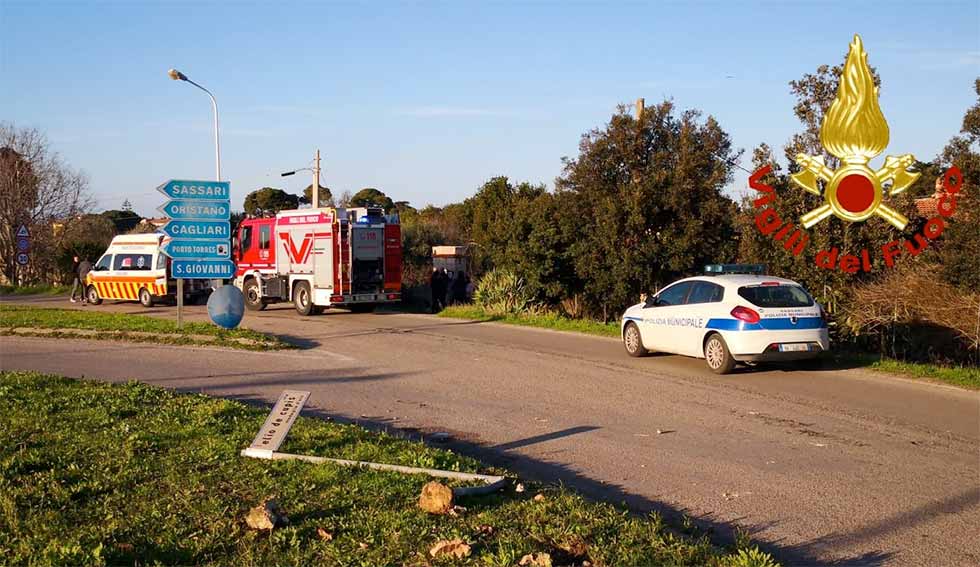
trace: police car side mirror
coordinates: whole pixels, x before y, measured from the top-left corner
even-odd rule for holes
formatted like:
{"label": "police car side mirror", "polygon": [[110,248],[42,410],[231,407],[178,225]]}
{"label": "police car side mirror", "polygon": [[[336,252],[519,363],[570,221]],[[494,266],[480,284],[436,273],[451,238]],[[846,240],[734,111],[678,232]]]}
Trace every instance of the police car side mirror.
{"label": "police car side mirror", "polygon": [[658,298],[654,296],[648,297],[645,303],[644,308],[656,307],[656,306],[660,305],[660,302]]}

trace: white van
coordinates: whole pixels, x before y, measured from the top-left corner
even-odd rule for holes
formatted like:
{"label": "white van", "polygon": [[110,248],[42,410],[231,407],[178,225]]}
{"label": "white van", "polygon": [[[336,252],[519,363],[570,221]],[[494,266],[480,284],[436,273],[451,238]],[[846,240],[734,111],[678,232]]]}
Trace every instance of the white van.
{"label": "white van", "polygon": [[[97,305],[106,300],[138,301],[145,307],[152,307],[154,303],[175,298],[176,282],[171,278],[170,259],[160,251],[167,236],[159,233],[146,234],[122,235],[114,237],[105,253],[99,259],[86,278],[86,295],[88,302]],[[207,280],[185,280],[184,290],[185,296],[206,296],[211,289]]]}

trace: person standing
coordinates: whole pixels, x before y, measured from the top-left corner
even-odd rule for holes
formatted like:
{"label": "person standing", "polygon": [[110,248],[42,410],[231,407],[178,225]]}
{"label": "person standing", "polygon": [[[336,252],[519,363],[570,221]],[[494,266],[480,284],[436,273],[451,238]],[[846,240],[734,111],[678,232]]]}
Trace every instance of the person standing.
{"label": "person standing", "polygon": [[87,275],[92,269],[92,263],[86,258],[79,263],[77,274],[79,278],[75,281],[81,281],[81,299],[83,304],[87,304],[86,283]]}
{"label": "person standing", "polygon": [[437,313],[445,307],[446,283],[446,279],[445,272],[439,268],[434,268],[430,280],[430,287],[432,296],[431,305],[431,309],[433,313]]}
{"label": "person standing", "polygon": [[[70,297],[70,302],[74,303],[76,302],[75,295],[80,283],[79,278],[79,269],[80,263],[79,258],[76,254],[72,259],[72,263],[71,272],[73,276],[73,282]],[[82,287],[81,298],[85,299],[85,292],[84,287]]]}

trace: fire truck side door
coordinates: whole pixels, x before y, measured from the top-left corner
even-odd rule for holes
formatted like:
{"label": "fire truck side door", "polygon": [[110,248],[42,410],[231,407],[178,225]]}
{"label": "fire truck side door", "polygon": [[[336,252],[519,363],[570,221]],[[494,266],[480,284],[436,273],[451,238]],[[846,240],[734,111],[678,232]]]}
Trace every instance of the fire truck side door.
{"label": "fire truck side door", "polygon": [[334,273],[332,243],[330,237],[318,236],[314,238],[313,248],[314,278],[314,287],[317,289],[323,289],[332,288]]}

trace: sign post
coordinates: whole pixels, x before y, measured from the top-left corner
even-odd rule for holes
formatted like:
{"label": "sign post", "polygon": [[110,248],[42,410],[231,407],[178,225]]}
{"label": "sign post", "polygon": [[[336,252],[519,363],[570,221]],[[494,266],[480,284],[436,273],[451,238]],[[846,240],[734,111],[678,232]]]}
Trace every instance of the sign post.
{"label": "sign post", "polygon": [[183,327],[183,279],[225,279],[234,277],[235,265],[230,259],[230,182],[187,180],[170,180],[156,188],[170,199],[157,209],[172,220],[161,230],[171,238],[162,251],[171,259],[171,272],[177,283],[177,315],[178,329]]}

